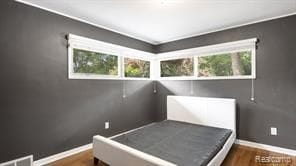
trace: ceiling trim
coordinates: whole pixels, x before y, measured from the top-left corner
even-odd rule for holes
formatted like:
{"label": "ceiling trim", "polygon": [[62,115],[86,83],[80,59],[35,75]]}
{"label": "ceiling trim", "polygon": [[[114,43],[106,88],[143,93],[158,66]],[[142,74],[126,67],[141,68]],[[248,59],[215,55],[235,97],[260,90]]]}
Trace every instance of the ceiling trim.
{"label": "ceiling trim", "polygon": [[102,25],[97,24],[90,21],[73,16],[67,14],[54,10],[38,5],[34,4],[35,3],[28,2],[24,0],[14,0],[17,2],[34,7],[47,11],[53,13],[69,18],[74,20],[88,24],[96,27],[111,31],[125,36],[129,37],[146,42],[150,44],[156,45],[161,43],[150,40],[139,37],[125,33],[115,30],[111,28],[106,27]]}
{"label": "ceiling trim", "polygon": [[172,39],[166,40],[160,43],[157,44],[164,44],[169,42],[173,42],[179,40],[185,39],[188,38],[195,37],[207,34],[213,33],[230,29],[241,27],[254,24],[268,21],[273,20],[290,16],[295,15],[296,15],[296,12],[293,12],[291,13],[278,16],[272,17],[267,18],[258,20],[257,21],[253,21],[246,23],[236,25],[232,26],[228,26],[223,28],[220,28],[216,30],[208,31],[202,33],[198,33],[190,35],[185,35],[181,37]]}
{"label": "ceiling trim", "polygon": [[196,33],[189,35],[185,35],[181,37],[171,39],[162,41],[163,42],[158,42],[140,37],[126,33],[115,30],[99,24],[95,23],[76,17],[54,10],[34,4],[35,3],[28,2],[24,0],[14,0],[17,2],[31,6],[53,13],[75,20],[100,28],[108,30],[125,36],[133,38],[139,40],[149,43],[153,45],[158,45],[166,43],[184,39],[188,38],[195,37],[203,35],[212,33],[226,30],[240,27],[258,23],[268,21],[286,17],[294,15],[296,15],[296,12],[294,12],[278,16],[272,17],[267,18],[249,22],[232,26],[228,26],[223,28],[218,28],[220,29],[210,31],[206,31],[202,33]]}

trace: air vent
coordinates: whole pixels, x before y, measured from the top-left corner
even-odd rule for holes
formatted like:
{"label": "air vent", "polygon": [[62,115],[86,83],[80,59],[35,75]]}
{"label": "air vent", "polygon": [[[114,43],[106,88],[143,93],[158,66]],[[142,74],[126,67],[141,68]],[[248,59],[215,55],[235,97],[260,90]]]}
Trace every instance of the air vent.
{"label": "air vent", "polygon": [[28,156],[21,158],[10,161],[0,164],[0,166],[33,166],[33,156],[31,155],[32,156]]}

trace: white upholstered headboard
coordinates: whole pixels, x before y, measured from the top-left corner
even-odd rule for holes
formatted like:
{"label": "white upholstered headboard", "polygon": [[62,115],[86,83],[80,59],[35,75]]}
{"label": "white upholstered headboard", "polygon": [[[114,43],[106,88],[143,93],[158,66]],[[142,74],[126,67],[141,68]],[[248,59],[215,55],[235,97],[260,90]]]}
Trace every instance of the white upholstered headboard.
{"label": "white upholstered headboard", "polygon": [[235,134],[236,128],[236,103],[235,99],[217,98],[196,97],[188,96],[167,96],[167,120],[173,120],[187,122],[195,124],[199,124],[208,126],[224,128],[233,130]]}

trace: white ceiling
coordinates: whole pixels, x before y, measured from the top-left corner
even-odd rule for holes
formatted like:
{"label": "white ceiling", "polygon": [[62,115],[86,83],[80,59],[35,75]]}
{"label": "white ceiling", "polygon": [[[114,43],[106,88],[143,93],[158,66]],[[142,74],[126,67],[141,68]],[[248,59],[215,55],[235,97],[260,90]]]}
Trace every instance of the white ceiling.
{"label": "white ceiling", "polygon": [[73,18],[79,19],[97,26],[101,27],[154,44],[157,44],[198,35],[220,30],[243,25],[261,21],[285,15],[296,14],[296,0],[18,0],[20,1],[38,6],[57,13],[69,16]]}

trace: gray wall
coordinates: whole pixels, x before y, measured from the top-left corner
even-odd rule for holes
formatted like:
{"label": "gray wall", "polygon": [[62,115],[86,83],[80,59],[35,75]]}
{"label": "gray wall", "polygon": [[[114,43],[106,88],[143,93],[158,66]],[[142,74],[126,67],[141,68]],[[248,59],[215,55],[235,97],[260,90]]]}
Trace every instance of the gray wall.
{"label": "gray wall", "polygon": [[[261,41],[258,43],[257,56],[257,78],[255,81],[255,96],[256,102],[250,101],[251,85],[251,80],[219,80],[197,81],[163,81],[159,82],[158,87],[157,105],[158,109],[158,120],[164,119],[166,115],[166,107],[165,103],[167,94],[185,95],[190,95],[190,90],[193,86],[194,96],[225,97],[237,98],[238,107],[238,136],[240,139],[278,146],[296,150],[296,134],[295,130],[296,116],[296,58],[296,15],[279,19],[214,33],[163,44],[157,46],[157,52],[164,52],[196,47],[257,37]],[[270,126],[278,127],[278,136],[270,136]]]}
{"label": "gray wall", "polygon": [[[125,46],[146,51],[153,52],[153,45],[92,26],[35,8],[11,1],[1,0],[0,5],[0,53],[1,57],[0,64],[0,129],[1,133],[0,140],[0,163],[5,161],[32,154],[37,159],[77,147],[92,142],[92,136],[98,134],[107,136],[144,125],[155,121],[153,85],[151,81],[127,81],[127,98],[122,99],[122,81],[94,80],[67,80],[67,52],[65,35],[71,33]],[[104,130],[104,121],[110,121],[110,130]]]}
{"label": "gray wall", "polygon": [[[193,86],[194,96],[225,97],[232,97],[238,100],[238,132],[239,138],[252,141],[295,149],[296,132],[294,127],[296,120],[295,103],[296,93],[296,67],[295,63],[296,59],[296,16],[266,22],[214,33],[154,46],[144,42],[76,21],[48,12],[8,0],[1,0],[0,5],[0,53],[1,57],[0,64],[0,109],[1,113],[0,120],[0,162],[31,154],[37,159],[82,145],[90,143],[93,135],[100,134],[107,136],[144,125],[154,121],[164,119],[166,114],[166,98],[167,94],[190,95],[190,90]],[[122,98],[123,81],[93,80],[67,80],[67,57],[66,42],[64,35],[71,33],[133,48],[150,52],[164,52],[256,37],[260,39],[257,55],[257,78],[255,82],[255,90],[256,102],[250,102],[251,80],[182,81],[162,81],[157,84],[158,94],[153,94],[153,85],[151,81],[127,81],[127,98]],[[269,136],[269,129],[272,125],[277,127],[279,135],[275,137]],[[104,130],[104,121],[111,121],[111,130]]]}

